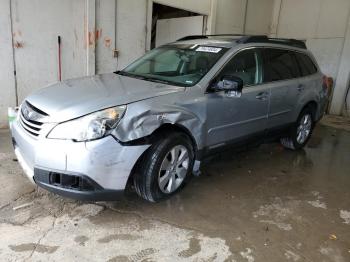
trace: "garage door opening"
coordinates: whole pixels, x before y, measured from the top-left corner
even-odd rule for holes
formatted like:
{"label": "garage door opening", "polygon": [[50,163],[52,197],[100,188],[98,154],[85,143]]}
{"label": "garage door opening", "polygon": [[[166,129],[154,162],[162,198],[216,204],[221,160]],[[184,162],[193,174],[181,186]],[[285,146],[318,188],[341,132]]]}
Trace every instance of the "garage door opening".
{"label": "garage door opening", "polygon": [[167,43],[172,42],[182,37],[189,35],[200,35],[205,32],[206,24],[206,16],[197,13],[168,6],[154,3],[153,5],[152,16],[151,44],[151,49]]}

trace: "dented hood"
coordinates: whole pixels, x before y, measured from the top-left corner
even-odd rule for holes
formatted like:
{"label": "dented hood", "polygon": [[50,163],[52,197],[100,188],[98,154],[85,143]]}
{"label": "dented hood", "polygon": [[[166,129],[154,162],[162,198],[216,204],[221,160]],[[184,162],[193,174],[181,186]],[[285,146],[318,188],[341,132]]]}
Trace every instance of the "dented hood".
{"label": "dented hood", "polygon": [[111,73],[112,74],[106,74],[80,78],[63,81],[37,91],[26,99],[31,104],[49,115],[44,122],[60,122],[69,120],[75,118],[106,108],[114,106],[127,104],[153,97],[160,96],[176,92],[184,91],[184,87],[175,86],[158,83],[132,78]]}

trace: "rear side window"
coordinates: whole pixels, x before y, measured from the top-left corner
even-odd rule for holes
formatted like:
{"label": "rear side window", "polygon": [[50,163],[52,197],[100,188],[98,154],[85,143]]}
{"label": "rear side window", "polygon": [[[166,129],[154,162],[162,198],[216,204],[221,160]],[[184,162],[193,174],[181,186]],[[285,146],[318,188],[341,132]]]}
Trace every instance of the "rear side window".
{"label": "rear side window", "polygon": [[300,53],[296,53],[297,62],[298,62],[301,73],[302,76],[306,76],[314,74],[317,72],[317,68],[313,62],[308,55]]}
{"label": "rear side window", "polygon": [[290,79],[295,78],[300,76],[300,72],[295,56],[294,52],[288,50],[278,49],[266,48],[268,49],[264,49],[264,82],[270,82]]}

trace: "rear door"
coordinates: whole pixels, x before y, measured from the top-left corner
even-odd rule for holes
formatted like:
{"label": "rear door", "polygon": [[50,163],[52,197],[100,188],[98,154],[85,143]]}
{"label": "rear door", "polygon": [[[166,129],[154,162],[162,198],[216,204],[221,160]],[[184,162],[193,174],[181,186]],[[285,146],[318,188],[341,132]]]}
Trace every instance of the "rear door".
{"label": "rear door", "polygon": [[271,89],[271,93],[267,128],[271,129],[285,126],[295,121],[294,116],[294,108],[296,107],[301,88],[299,85],[298,77],[300,77],[300,73],[294,52],[286,49],[268,48],[264,48],[264,83],[268,84]]}
{"label": "rear door", "polygon": [[[327,90],[323,88],[324,92],[320,92],[323,84],[322,75],[318,74],[318,69],[312,60],[307,54],[303,53],[295,53],[302,77],[299,80],[300,84],[299,85],[299,92],[303,95],[307,97],[307,94],[312,94],[314,90],[321,95],[321,100],[319,105],[320,112],[324,112],[327,102]],[[304,96],[300,96],[301,100]],[[296,115],[300,112],[295,112]],[[302,102],[306,101],[299,101]]]}
{"label": "rear door", "polygon": [[233,142],[240,142],[252,138],[257,138],[263,135],[267,122],[269,98],[269,86],[261,85],[262,79],[262,60],[259,49],[254,48],[241,51],[235,55],[229,61],[218,74],[215,79],[219,80],[225,75],[232,75],[240,78],[244,81],[244,86],[240,97],[230,96],[230,94],[223,91],[206,94],[207,98],[207,114],[208,118],[207,125],[207,143],[210,149]]}

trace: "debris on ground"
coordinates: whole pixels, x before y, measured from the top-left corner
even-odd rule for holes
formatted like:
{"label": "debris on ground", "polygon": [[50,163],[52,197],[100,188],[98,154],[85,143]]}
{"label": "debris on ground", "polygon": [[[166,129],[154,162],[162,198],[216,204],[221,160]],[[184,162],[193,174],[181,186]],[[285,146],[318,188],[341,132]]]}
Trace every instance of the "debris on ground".
{"label": "debris on ground", "polygon": [[32,203],[34,202],[30,202],[28,203],[27,203],[14,207],[13,208],[14,211],[28,207],[34,204]]}
{"label": "debris on ground", "polygon": [[330,234],[329,237],[330,240],[336,240],[337,238],[337,236],[333,234]]}

